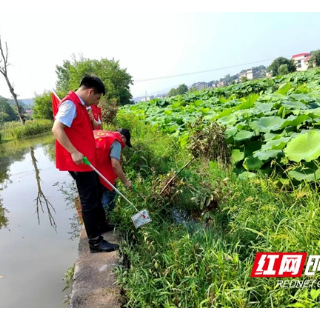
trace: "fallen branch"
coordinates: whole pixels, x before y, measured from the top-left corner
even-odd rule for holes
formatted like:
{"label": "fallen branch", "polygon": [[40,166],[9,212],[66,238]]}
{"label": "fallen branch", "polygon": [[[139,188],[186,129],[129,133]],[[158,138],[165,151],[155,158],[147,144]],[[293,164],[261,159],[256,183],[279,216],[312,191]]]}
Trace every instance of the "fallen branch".
{"label": "fallen branch", "polygon": [[161,191],[160,194],[161,195],[168,186],[174,179],[174,178],[178,176],[182,171],[183,170],[192,162],[195,160],[195,157],[194,157],[180,169],[167,183]]}

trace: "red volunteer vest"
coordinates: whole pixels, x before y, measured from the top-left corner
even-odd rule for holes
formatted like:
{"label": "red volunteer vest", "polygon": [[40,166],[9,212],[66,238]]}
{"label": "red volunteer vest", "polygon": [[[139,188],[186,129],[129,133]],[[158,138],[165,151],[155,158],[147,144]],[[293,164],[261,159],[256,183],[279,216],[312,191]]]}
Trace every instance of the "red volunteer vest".
{"label": "red volunteer vest", "polygon": [[[122,140],[120,133],[116,132],[112,132],[104,130],[93,130],[96,147],[96,167],[99,172],[114,186],[117,176],[113,168],[111,163],[110,152],[110,148],[113,142],[116,140],[120,142],[123,149],[125,145]],[[110,190],[113,190],[112,187],[99,176],[100,181],[104,186]]]}
{"label": "red volunteer vest", "polygon": [[[102,117],[101,108],[97,107],[99,106],[93,105],[92,104],[91,108],[94,119],[98,122],[99,120],[101,121]],[[97,130],[101,130],[102,128],[102,124],[99,124]]]}
{"label": "red volunteer vest", "polygon": [[[87,111],[85,107],[81,102],[78,96],[74,92],[70,91],[67,96],[63,99],[59,105],[59,107],[63,101],[70,100],[75,104],[76,108],[76,116],[72,123],[71,127],[65,127],[65,132],[71,142],[77,150],[87,157],[91,164],[95,167],[95,144],[93,135],[91,122]],[[91,167],[84,164],[78,165],[74,163],[70,154],[56,139],[56,167],[61,171],[74,171],[81,172],[92,171]]]}

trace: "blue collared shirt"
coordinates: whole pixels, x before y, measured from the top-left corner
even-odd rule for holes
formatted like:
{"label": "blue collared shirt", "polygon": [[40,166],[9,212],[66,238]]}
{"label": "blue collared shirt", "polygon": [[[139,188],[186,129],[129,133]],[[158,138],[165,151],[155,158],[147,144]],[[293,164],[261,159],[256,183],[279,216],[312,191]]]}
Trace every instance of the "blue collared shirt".
{"label": "blue collared shirt", "polygon": [[[62,123],[68,127],[71,127],[72,123],[76,116],[76,105],[70,100],[65,100],[59,107],[59,109],[56,115],[55,119]],[[80,101],[83,105],[85,105],[84,101],[77,95]]]}

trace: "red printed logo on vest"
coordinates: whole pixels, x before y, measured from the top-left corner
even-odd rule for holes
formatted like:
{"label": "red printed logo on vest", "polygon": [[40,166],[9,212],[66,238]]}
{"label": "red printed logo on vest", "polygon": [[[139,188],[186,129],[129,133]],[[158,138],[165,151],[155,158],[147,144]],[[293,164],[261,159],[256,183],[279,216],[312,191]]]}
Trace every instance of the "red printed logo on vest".
{"label": "red printed logo on vest", "polygon": [[109,133],[107,131],[103,130],[94,130],[94,136],[95,140],[97,138],[105,137],[109,135]]}

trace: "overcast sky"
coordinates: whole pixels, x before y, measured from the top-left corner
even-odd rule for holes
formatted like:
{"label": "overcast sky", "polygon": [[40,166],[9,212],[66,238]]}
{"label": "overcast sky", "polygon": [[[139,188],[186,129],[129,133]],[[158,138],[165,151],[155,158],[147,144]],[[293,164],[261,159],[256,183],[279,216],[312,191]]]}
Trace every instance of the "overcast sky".
{"label": "overcast sky", "polygon": [[[179,12],[178,10],[191,10],[195,7],[209,9],[202,0],[178,2],[165,0],[144,2],[136,1],[129,2],[123,1],[118,3],[118,7],[112,6],[108,0],[87,2],[80,0],[66,6],[66,2],[54,1],[54,7],[50,7],[50,2],[33,0],[25,1],[10,0],[10,4],[1,4],[0,33],[2,42],[6,41],[9,49],[9,78],[20,98],[31,98],[44,91],[54,89],[56,81],[55,67],[62,64],[63,60],[70,60],[73,54],[91,59],[112,58],[120,62],[120,66],[133,76],[134,84],[131,88],[132,97],[155,94],[162,92],[183,83],[189,86],[194,82],[216,80],[228,74],[234,74],[244,69],[263,64],[267,66],[278,56],[290,57],[294,54],[320,49],[320,13],[267,12]],[[216,10],[250,11],[253,9],[244,2],[225,1],[222,7],[211,9]],[[0,95],[9,98],[10,94],[4,79],[0,74]],[[303,2],[291,1],[290,8],[300,11],[305,10]],[[137,12],[138,8],[153,10],[174,9],[178,12]],[[268,1],[269,10],[284,10],[274,1]],[[187,73],[196,73],[189,76],[169,77]],[[255,4],[254,10],[262,10]],[[152,80],[149,79],[168,77],[164,79]],[[93,3],[99,4],[94,8]]]}

